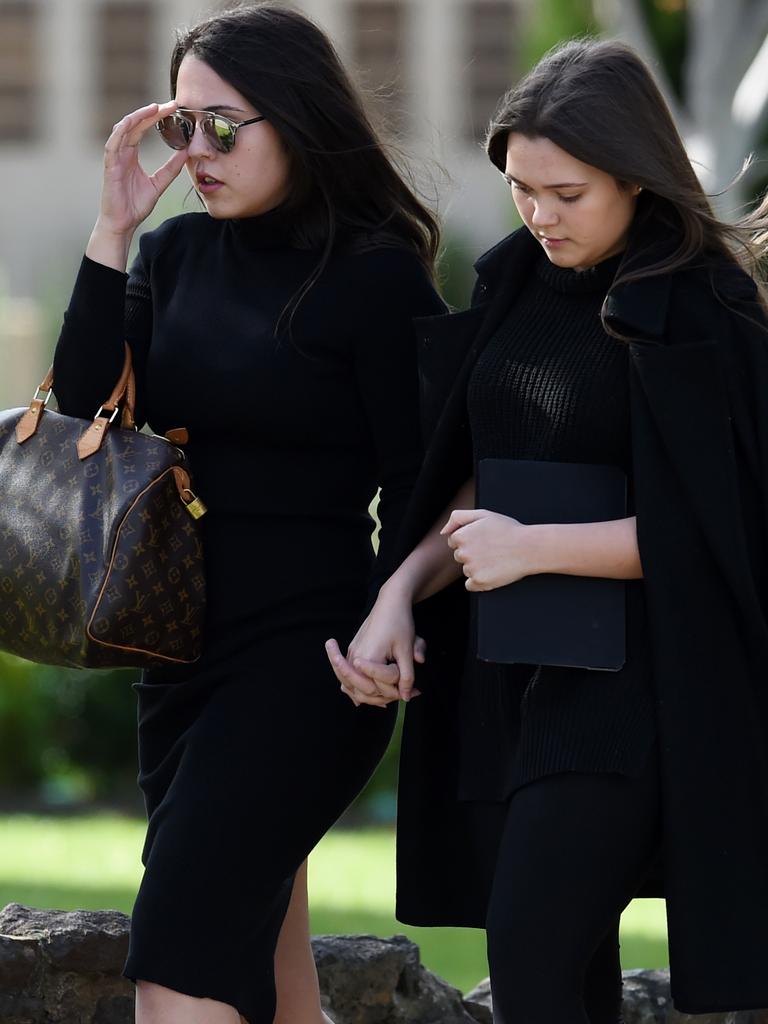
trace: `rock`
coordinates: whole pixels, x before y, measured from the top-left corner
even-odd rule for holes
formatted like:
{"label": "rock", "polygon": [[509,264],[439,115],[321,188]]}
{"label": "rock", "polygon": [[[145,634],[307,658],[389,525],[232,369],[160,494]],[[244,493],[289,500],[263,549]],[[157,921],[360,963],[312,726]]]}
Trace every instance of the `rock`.
{"label": "rock", "polygon": [[[134,987],[120,975],[128,946],[129,918],[114,911],[70,912],[33,909],[12,903],[0,912],[0,1024],[134,1024]],[[493,1024],[490,988],[487,980],[462,999],[461,993],[421,965],[418,947],[402,934],[389,939],[357,935],[353,936],[321,936],[313,939],[313,950],[318,969],[323,1007],[337,1024]],[[670,1002],[668,970],[640,971],[624,971],[624,1024],[768,1024],[768,1010],[691,1017],[677,1013]]]}
{"label": "rock", "polygon": [[120,976],[128,941],[129,917],[115,912],[71,912],[38,910],[10,903],[0,914],[0,1023],[10,1024],[133,1024],[134,985]]}
{"label": "rock", "polygon": [[470,1013],[479,1024],[492,1024],[493,1020],[492,1003],[492,999],[489,979],[486,979],[464,997],[464,1003]]}
{"label": "rock", "polygon": [[81,973],[118,973],[127,955],[130,917],[117,911],[65,912],[32,909],[18,904],[9,904],[0,914],[0,935],[36,938],[43,955],[52,966],[60,970]]}
{"label": "rock", "polygon": [[668,969],[656,970],[631,970],[623,972],[623,1016],[625,1024],[665,1024],[671,1008],[671,1004]]}
{"label": "rock", "polygon": [[437,977],[421,965],[418,947],[403,935],[384,940],[373,936],[337,936],[317,936],[312,942],[325,1010],[337,1024],[474,1024],[475,1020],[464,1005],[460,992]]}
{"label": "rock", "polygon": [[[623,972],[623,997],[622,1018],[625,1024],[768,1024],[768,1010],[734,1012],[719,1014],[689,1015],[678,1012],[672,1004],[670,993],[670,973],[668,969],[628,970]],[[492,1024],[492,1007],[489,981],[487,979],[465,997],[465,1004],[478,1021],[484,1024]]]}
{"label": "rock", "polygon": [[[11,903],[0,914],[0,1024],[134,1024],[134,989],[132,983],[120,976],[128,945],[129,917],[115,912],[66,912],[34,909]],[[369,936],[321,936],[313,940],[324,1006],[337,1024],[475,1024],[477,1019],[468,1012],[458,991],[421,966],[418,947],[402,935],[387,940]]]}

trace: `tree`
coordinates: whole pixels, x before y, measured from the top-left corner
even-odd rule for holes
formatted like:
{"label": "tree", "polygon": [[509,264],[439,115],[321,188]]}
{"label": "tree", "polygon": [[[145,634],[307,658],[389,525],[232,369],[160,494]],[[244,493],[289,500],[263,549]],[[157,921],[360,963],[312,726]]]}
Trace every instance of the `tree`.
{"label": "tree", "polygon": [[[633,46],[654,69],[659,85],[664,93],[704,187],[709,194],[720,192],[737,176],[748,153],[761,154],[768,123],[768,0],[651,0],[594,0],[595,14],[605,30]],[[684,55],[679,77],[663,58],[658,27],[664,16],[675,17],[684,27]],[[714,199],[721,215],[727,216],[749,200],[764,172],[757,164],[727,195]]]}

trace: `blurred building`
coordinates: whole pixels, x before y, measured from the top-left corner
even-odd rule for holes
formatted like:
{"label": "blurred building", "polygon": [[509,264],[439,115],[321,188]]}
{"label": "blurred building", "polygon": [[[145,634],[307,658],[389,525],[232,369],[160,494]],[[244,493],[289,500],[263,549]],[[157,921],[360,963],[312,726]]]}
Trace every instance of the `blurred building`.
{"label": "blurred building", "polygon": [[[168,95],[168,61],[175,29],[226,3],[189,0],[0,0],[0,320],[0,342],[9,334],[10,294],[50,305],[43,320],[51,333],[97,212],[104,143],[114,122],[131,109]],[[509,200],[499,176],[495,176],[479,146],[490,112],[517,72],[516,40],[527,0],[301,0],[295,3],[329,32],[348,66],[371,94],[372,105],[399,134],[406,152],[415,158],[418,177],[428,195],[438,196],[452,246],[474,256],[502,233],[508,221]],[[14,361],[8,360],[8,342],[1,346],[5,373],[0,375],[0,401],[7,400],[10,371],[27,383],[49,356],[50,340],[21,360],[15,357],[27,350],[14,327]],[[184,175],[167,192],[149,224],[195,206]],[[143,149],[144,166],[156,166],[164,157],[162,144],[150,138]]]}

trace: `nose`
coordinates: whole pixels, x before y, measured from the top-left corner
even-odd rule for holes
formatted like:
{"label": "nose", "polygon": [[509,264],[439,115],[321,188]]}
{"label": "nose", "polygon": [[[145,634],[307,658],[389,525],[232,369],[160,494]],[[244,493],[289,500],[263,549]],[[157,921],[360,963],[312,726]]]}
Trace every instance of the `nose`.
{"label": "nose", "polygon": [[213,158],[214,150],[212,145],[205,135],[200,125],[199,120],[195,120],[195,127],[187,149],[188,158],[199,159],[203,158],[208,159]]}
{"label": "nose", "polygon": [[552,202],[548,200],[533,200],[533,212],[531,218],[532,225],[539,227],[552,226],[559,222],[559,217]]}

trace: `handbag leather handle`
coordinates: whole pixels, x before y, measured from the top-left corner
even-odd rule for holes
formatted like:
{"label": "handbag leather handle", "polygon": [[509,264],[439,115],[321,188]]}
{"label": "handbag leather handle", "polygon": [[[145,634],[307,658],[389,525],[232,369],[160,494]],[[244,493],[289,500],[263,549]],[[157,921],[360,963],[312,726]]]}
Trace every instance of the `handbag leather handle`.
{"label": "handbag leather handle", "polygon": [[[126,342],[124,362],[119,380],[109,397],[98,410],[92,424],[83,434],[78,443],[78,454],[82,460],[99,450],[117,409],[122,402],[121,426],[126,429],[135,429],[135,410],[136,388],[130,349]],[[53,367],[51,367],[35,393],[29,408],[21,417],[16,428],[16,439],[19,444],[23,443],[35,434],[43,412],[51,394],[54,382]],[[40,391],[46,393],[44,398],[39,398]],[[103,416],[104,411],[110,415]]]}

